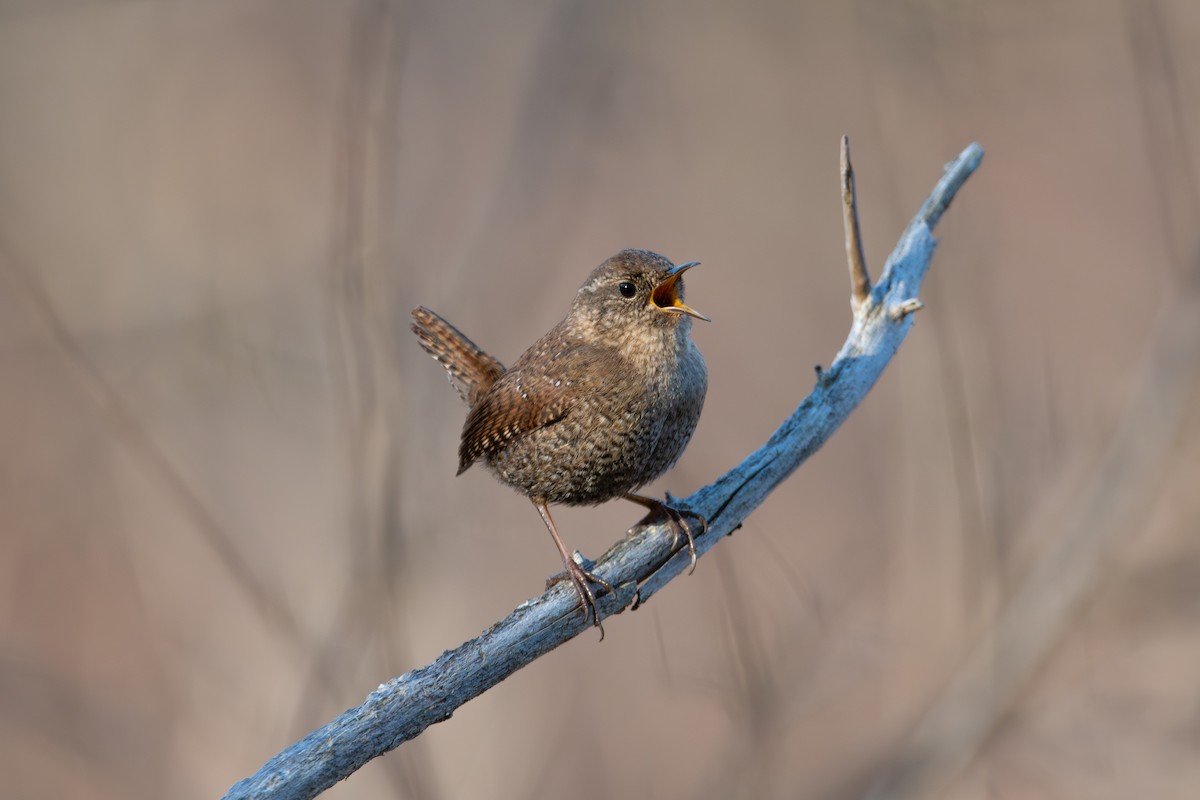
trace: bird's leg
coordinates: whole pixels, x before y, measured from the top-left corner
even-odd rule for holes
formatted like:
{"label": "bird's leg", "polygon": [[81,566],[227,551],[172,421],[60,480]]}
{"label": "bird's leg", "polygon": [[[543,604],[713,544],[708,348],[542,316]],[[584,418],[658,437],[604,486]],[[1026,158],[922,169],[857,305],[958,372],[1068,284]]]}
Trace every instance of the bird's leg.
{"label": "bird's leg", "polygon": [[703,516],[690,511],[681,511],[658,500],[632,493],[625,493],[621,497],[649,509],[649,514],[637,524],[644,525],[665,518],[672,528],[674,536],[671,548],[676,547],[681,533],[687,538],[690,561],[689,575],[693,572],[696,566],[697,557],[692,526],[686,518],[691,517],[698,523],[699,531],[694,535],[702,535],[707,529],[707,521]]}
{"label": "bird's leg", "polygon": [[536,498],[532,498],[558,549],[563,561],[567,576],[571,581],[579,596],[586,621],[589,612],[592,617],[594,625],[600,630],[601,642],[604,637],[604,630],[600,621],[594,593],[589,585],[589,581],[603,587],[615,595],[615,589],[610,583],[585,570],[575,561],[562,540],[550,515],[546,501]]}

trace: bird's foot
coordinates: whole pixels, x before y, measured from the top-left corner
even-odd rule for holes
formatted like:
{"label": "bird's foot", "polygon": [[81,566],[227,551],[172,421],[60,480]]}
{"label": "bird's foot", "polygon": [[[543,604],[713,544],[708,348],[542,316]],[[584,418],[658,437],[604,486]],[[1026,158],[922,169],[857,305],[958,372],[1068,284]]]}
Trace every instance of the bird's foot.
{"label": "bird's foot", "polygon": [[680,535],[686,536],[690,562],[689,575],[694,572],[697,560],[697,554],[695,546],[695,536],[703,535],[707,530],[707,521],[703,516],[689,510],[682,510],[655,499],[626,493],[625,498],[649,509],[649,513],[636,524],[635,528],[665,520],[671,527],[673,532],[672,549],[678,548]]}
{"label": "bird's foot", "polygon": [[[616,590],[612,584],[584,568],[578,561],[583,559],[582,555],[576,552],[573,558],[564,561],[565,571],[552,576],[547,581],[547,588],[569,579],[572,583],[580,600],[585,620],[590,616],[595,627],[599,629],[601,642],[604,637],[604,630],[599,617],[595,594],[589,584],[593,583],[605,589],[611,594],[616,595]],[[586,562],[590,567],[592,562]]]}

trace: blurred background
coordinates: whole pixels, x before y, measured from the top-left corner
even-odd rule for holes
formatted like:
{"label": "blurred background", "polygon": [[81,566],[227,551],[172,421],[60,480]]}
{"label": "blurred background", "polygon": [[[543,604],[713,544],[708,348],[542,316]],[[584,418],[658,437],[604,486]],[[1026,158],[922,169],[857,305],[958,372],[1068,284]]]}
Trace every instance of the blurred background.
{"label": "blurred background", "polygon": [[[879,384],[841,431],[729,539],[645,607],[553,652],[327,793],[330,798],[582,797],[731,798],[1195,798],[1200,779],[1200,400],[1196,396],[1200,101],[1200,5],[1187,0],[1023,2],[438,2],[8,0],[0,5],[0,768],[10,798],[215,798],[278,751],[399,674],[474,636],[539,590],[560,561],[531,504],[478,468],[454,478],[463,407],[406,328],[413,305],[431,306],[506,363],[563,316],[586,273],[627,245],[705,264],[688,275],[688,302],[715,320],[694,330],[711,372],[707,408],[685,458],[650,490],[685,495],[717,478],[767,438],[838,350],[851,322],[838,193],[838,137],[852,137],[867,255],[874,273],[948,161],[975,139],[988,155],[946,216],[916,327]],[[555,511],[568,544],[596,557],[641,516],[633,506]]]}

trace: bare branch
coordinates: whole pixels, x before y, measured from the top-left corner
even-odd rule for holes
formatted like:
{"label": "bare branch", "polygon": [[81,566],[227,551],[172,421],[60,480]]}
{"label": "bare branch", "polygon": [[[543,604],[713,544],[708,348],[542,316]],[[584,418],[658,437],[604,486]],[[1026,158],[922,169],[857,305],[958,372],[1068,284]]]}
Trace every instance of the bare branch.
{"label": "bare branch", "polygon": [[863,251],[858,215],[855,179],[850,156],[848,136],[842,135],[840,151],[841,186],[842,195],[845,244],[850,275],[852,304],[856,307],[868,300],[871,289],[870,279]]}
{"label": "bare branch", "polygon": [[[434,724],[449,718],[454,710],[540,656],[588,629],[590,624],[579,611],[577,595],[569,584],[561,583],[525,603],[480,636],[444,654],[433,663],[381,684],[364,702],[275,756],[255,775],[234,785],[225,798],[310,798]],[[707,517],[709,529],[694,542],[699,557],[739,526],[766,497],[826,441],[868,393],[911,327],[913,305],[936,246],[931,230],[963,182],[977,169],[984,154],[979,145],[971,144],[950,164],[915,218],[910,223],[884,267],[878,286],[853,303],[854,316],[849,336],[829,369],[820,373],[816,387],[764,445],[714,483],[674,503]],[[673,535],[666,525],[645,527],[613,546],[591,569],[617,589],[598,598],[598,611],[602,618],[621,612],[639,596],[643,603],[691,564],[687,547],[672,551]]]}

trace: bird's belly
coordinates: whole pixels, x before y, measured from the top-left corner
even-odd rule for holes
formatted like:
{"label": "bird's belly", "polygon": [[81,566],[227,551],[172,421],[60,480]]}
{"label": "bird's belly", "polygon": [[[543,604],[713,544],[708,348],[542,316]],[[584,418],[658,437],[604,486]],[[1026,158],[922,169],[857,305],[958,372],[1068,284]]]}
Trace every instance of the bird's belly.
{"label": "bird's belly", "polygon": [[697,349],[690,347],[685,357],[680,362],[671,387],[662,402],[663,410],[663,420],[657,440],[644,465],[639,485],[650,482],[670,469],[683,453],[699,420],[707,390],[707,368]]}
{"label": "bird's belly", "polygon": [[644,483],[645,465],[652,456],[665,420],[662,413],[650,409],[632,407],[623,409],[602,410],[578,416],[591,422],[587,427],[572,417],[530,433],[489,457],[488,464],[505,483],[530,496],[544,498],[547,502],[574,505],[598,504],[632,490]]}
{"label": "bird's belly", "polygon": [[693,345],[677,364],[658,379],[639,380],[646,390],[632,396],[626,391],[594,395],[584,401],[562,420],[530,432],[488,456],[488,464],[501,480],[528,496],[568,505],[595,505],[634,490],[660,476],[678,460],[693,433],[703,405],[707,387],[707,372],[703,359]]}

